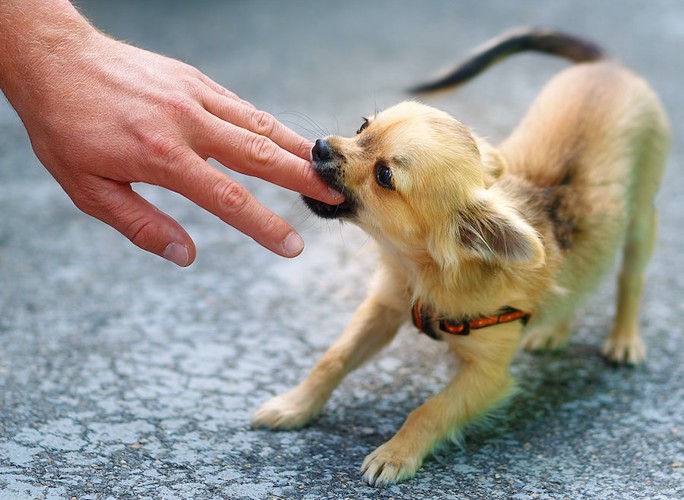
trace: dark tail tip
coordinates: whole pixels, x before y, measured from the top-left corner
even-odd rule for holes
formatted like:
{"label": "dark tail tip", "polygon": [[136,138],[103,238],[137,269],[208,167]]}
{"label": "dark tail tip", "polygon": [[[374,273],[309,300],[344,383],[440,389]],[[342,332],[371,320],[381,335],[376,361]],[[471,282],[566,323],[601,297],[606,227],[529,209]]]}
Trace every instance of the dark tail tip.
{"label": "dark tail tip", "polygon": [[565,58],[577,63],[589,62],[607,58],[606,53],[597,45],[580,37],[547,28],[518,28],[507,32],[491,40],[475,50],[468,58],[443,76],[432,81],[409,88],[408,92],[415,95],[454,88],[468,81],[503,59],[511,55],[522,52],[540,52]]}

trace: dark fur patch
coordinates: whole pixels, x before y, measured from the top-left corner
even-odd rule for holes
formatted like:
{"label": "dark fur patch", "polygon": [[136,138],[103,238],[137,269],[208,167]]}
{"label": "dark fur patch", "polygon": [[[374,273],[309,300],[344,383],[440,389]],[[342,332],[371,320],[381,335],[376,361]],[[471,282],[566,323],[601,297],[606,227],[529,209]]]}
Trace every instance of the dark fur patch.
{"label": "dark fur patch", "polygon": [[574,237],[577,231],[577,223],[571,200],[575,179],[573,167],[565,170],[565,175],[561,177],[550,187],[537,187],[531,184],[517,182],[510,178],[500,180],[508,191],[513,193],[516,198],[524,202],[527,206],[523,211],[528,217],[530,223],[539,230],[549,223],[557,245],[562,250],[567,250],[572,247]]}
{"label": "dark fur patch", "polygon": [[561,250],[569,250],[572,246],[573,235],[576,227],[576,220],[569,209],[566,202],[567,192],[569,189],[568,182],[552,188],[543,189],[544,199],[544,206],[548,217],[552,224],[554,236]]}

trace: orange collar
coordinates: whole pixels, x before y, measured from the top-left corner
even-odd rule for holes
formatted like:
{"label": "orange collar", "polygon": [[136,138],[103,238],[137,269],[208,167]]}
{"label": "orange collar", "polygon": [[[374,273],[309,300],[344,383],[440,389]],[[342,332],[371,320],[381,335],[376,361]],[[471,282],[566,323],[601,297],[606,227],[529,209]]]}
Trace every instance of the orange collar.
{"label": "orange collar", "polygon": [[454,320],[442,318],[438,316],[430,309],[421,305],[417,300],[413,305],[411,313],[413,322],[416,327],[421,332],[436,340],[441,340],[441,336],[437,333],[433,327],[434,322],[439,321],[439,330],[445,333],[456,335],[469,335],[471,330],[484,328],[490,326],[521,320],[526,325],[532,314],[507,306],[502,308],[493,316],[481,317],[473,319],[464,319]]}

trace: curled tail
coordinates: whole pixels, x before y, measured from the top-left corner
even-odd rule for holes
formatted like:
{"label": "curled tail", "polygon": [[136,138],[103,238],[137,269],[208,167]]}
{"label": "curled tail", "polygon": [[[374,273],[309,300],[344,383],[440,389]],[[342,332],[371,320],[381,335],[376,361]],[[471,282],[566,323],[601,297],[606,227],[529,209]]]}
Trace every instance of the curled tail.
{"label": "curled tail", "polygon": [[517,53],[530,51],[540,52],[565,58],[577,63],[597,61],[608,57],[602,49],[591,42],[579,37],[550,29],[540,28],[522,28],[509,31],[491,40],[477,49],[464,61],[444,76],[433,81],[413,87],[408,92],[415,94],[426,93],[456,87],[475,77],[489,67],[509,56]]}

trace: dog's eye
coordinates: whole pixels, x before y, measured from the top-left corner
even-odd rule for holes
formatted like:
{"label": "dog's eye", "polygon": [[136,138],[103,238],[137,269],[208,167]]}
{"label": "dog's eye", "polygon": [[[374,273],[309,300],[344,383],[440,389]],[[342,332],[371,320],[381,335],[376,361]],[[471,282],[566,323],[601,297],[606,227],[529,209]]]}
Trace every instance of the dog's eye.
{"label": "dog's eye", "polygon": [[367,128],[370,122],[369,121],[367,118],[364,118],[364,121],[357,131],[356,133],[357,135]]}
{"label": "dog's eye", "polygon": [[395,189],[392,171],[384,162],[380,161],[381,162],[376,163],[375,170],[375,175],[377,183],[382,187],[386,189],[393,190]]}

